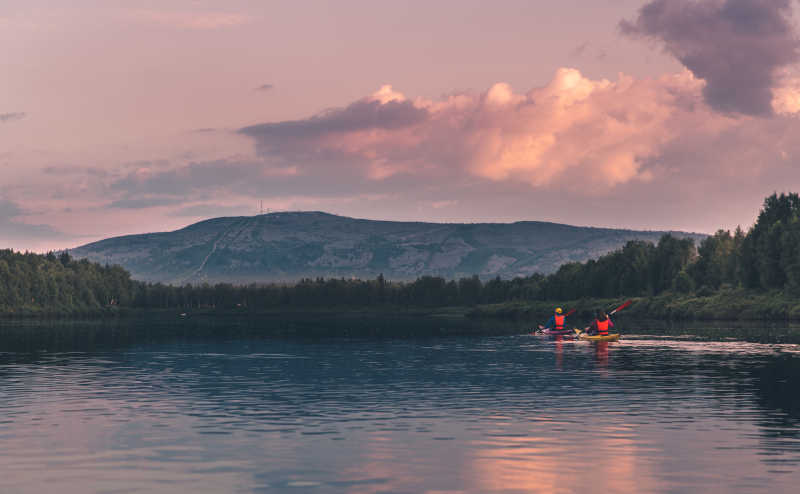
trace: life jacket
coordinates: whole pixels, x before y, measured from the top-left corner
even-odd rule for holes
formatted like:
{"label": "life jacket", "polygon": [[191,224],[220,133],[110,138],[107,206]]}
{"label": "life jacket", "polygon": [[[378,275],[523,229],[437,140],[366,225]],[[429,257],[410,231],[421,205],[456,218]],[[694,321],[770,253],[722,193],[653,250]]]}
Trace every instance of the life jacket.
{"label": "life jacket", "polygon": [[562,315],[554,315],[555,327],[554,329],[559,330],[563,330],[565,326],[565,322],[566,316]]}
{"label": "life jacket", "polygon": [[605,321],[596,320],[597,330],[598,328],[598,334],[604,336],[608,335],[609,328],[609,324],[610,320],[608,319],[603,320]]}

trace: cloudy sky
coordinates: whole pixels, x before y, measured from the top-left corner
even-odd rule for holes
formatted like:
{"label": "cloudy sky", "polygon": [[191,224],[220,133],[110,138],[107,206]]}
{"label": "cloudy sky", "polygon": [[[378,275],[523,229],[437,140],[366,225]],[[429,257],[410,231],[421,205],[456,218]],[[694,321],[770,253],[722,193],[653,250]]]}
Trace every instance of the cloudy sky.
{"label": "cloudy sky", "polygon": [[174,229],[211,216],[257,214],[262,200],[265,210],[322,210],[344,215],[380,219],[443,221],[545,220],[582,225],[703,231],[751,224],[764,197],[775,191],[800,191],[800,48],[794,0],[623,0],[499,1],[456,0],[388,2],[363,1],[123,0],[2,0],[0,8],[0,174],[0,247],[37,250],[67,247],[114,235]]}

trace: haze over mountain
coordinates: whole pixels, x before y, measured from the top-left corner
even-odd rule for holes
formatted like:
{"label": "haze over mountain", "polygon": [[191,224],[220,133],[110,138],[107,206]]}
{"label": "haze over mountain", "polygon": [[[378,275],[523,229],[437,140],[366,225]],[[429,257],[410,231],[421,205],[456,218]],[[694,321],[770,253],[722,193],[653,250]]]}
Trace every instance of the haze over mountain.
{"label": "haze over mountain", "polygon": [[[382,273],[387,279],[404,280],[430,275],[457,278],[477,274],[483,278],[526,276],[536,272],[550,273],[566,262],[587,260],[611,251],[634,239],[655,241],[666,232],[583,227],[536,221],[468,224],[378,221],[351,218],[319,212],[282,212],[248,217],[224,217],[206,220],[176,231],[122,236],[91,243],[69,251],[73,256],[103,263],[118,264],[129,270],[135,279],[176,284],[206,282],[226,282],[241,283],[297,280],[304,277],[345,277],[372,278]],[[704,235],[672,232],[679,236],[699,239]]]}

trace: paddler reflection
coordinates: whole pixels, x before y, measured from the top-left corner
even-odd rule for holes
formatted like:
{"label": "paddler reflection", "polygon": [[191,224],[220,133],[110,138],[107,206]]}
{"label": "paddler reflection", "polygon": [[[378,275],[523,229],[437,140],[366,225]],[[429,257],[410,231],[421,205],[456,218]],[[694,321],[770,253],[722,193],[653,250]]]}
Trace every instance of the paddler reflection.
{"label": "paddler reflection", "polygon": [[595,361],[598,367],[607,368],[609,359],[609,342],[605,341],[599,341],[594,343],[595,350],[594,348]]}
{"label": "paddler reflection", "polygon": [[556,365],[556,369],[560,370],[562,369],[563,355],[563,337],[558,335],[555,339],[555,349]]}

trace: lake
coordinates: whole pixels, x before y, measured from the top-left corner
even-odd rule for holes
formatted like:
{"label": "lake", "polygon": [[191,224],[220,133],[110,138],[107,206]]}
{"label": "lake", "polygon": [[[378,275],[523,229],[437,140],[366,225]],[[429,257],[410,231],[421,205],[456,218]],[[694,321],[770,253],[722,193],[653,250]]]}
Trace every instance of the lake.
{"label": "lake", "polygon": [[407,493],[796,492],[800,479],[800,345],[699,339],[690,334],[648,335],[630,329],[619,343],[558,342],[521,333],[519,327],[420,319],[342,321],[279,319],[230,321],[223,318],[210,321],[149,321],[65,323],[3,322],[0,331],[0,493],[176,492],[211,493]]}

